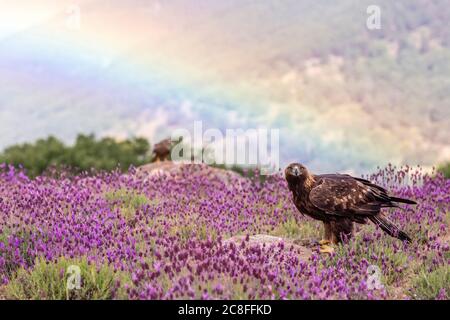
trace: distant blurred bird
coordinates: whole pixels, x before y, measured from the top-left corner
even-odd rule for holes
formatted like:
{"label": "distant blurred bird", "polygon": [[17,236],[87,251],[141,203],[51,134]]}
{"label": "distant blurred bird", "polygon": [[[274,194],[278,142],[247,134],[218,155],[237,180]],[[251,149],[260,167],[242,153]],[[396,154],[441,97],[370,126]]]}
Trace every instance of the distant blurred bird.
{"label": "distant blurred bird", "polygon": [[411,238],[404,232],[400,230],[381,213],[381,208],[392,207],[398,207],[396,203],[417,204],[414,201],[390,196],[385,189],[364,179],[356,178],[346,174],[334,174],[314,175],[308,172],[306,167],[298,163],[292,163],[285,170],[285,176],[290,190],[293,194],[294,204],[301,213],[323,222],[325,228],[324,239],[319,242],[321,247],[320,252],[331,253],[334,249],[329,245],[340,243],[344,238],[349,239],[353,234],[353,223],[366,224],[368,219],[377,225],[386,233],[403,241],[411,242]]}
{"label": "distant blurred bird", "polygon": [[172,145],[172,140],[170,139],[165,139],[154,145],[153,151],[153,161],[155,162],[169,160],[170,158],[171,149]]}

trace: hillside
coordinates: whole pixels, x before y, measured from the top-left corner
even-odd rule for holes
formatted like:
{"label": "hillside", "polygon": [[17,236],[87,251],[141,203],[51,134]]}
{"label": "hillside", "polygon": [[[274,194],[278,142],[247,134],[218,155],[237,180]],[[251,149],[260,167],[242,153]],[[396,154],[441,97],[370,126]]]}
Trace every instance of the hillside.
{"label": "hillside", "polygon": [[[80,132],[119,136],[141,135],[156,141],[170,134],[173,129],[181,126],[190,128],[194,120],[202,119],[207,126],[221,128],[251,128],[261,126],[281,128],[282,164],[298,159],[317,170],[365,172],[385,163],[434,165],[450,159],[450,102],[448,92],[450,85],[450,38],[448,1],[422,0],[380,1],[382,29],[370,31],[366,27],[367,7],[372,1],[344,0],[337,5],[321,0],[194,2],[178,0],[150,5],[140,1],[111,1],[91,0],[80,2],[83,17],[80,31],[66,30],[64,5],[42,6],[47,15],[18,30],[0,29],[0,148],[53,134],[71,143]],[[1,21],[14,19],[14,12],[5,7]]]}

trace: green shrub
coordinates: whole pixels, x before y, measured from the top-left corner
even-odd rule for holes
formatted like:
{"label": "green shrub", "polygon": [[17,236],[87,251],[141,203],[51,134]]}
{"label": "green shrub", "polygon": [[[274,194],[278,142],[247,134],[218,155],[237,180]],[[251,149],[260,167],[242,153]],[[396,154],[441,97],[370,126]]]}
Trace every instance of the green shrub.
{"label": "green shrub", "polygon": [[[33,269],[28,270],[23,268],[19,269],[16,274],[6,286],[3,291],[3,295],[8,299],[27,300],[102,300],[120,298],[124,295],[120,285],[124,279],[113,271],[109,266],[104,266],[98,267],[93,264],[89,264],[86,258],[68,259],[61,257],[55,262],[49,262],[42,258],[37,260]],[[74,289],[70,290],[68,284],[75,283],[73,279],[74,272],[70,270],[71,265],[79,268],[81,277],[80,285],[79,289]]]}
{"label": "green shrub", "polygon": [[40,139],[33,143],[28,143],[7,147],[0,155],[0,163],[6,163],[18,167],[21,165],[26,169],[29,176],[34,177],[42,174],[52,167],[61,168],[69,168],[72,172],[77,173],[93,169],[100,170],[113,170],[118,168],[122,171],[126,171],[131,165],[138,166],[149,162],[151,158],[149,153],[150,149],[150,144],[145,138],[135,138],[119,142],[111,138],[96,139],[94,135],[84,135],[80,134],[77,138],[74,146],[67,146],[62,142],[56,138],[51,136],[46,139]]}
{"label": "green shrub", "polygon": [[448,163],[440,165],[437,170],[443,174],[446,178],[450,178],[450,162],[448,162]]}

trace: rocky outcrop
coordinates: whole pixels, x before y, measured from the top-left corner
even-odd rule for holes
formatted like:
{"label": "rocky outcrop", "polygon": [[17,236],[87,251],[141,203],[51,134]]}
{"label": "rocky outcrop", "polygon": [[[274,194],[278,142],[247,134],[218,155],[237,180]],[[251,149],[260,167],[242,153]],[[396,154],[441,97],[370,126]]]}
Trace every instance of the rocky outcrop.
{"label": "rocky outcrop", "polygon": [[154,176],[182,177],[187,175],[192,178],[199,177],[206,179],[212,183],[215,181],[219,181],[234,187],[243,187],[249,180],[234,171],[213,167],[205,164],[185,163],[178,163],[170,161],[164,161],[148,164],[140,167],[136,169],[136,175],[145,175],[149,177]]}

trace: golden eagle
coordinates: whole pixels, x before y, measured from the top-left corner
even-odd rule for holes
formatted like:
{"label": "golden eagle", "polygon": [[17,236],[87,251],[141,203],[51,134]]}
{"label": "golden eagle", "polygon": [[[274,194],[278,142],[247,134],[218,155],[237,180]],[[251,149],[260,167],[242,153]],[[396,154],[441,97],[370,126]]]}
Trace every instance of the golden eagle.
{"label": "golden eagle", "polygon": [[332,174],[314,175],[309,172],[306,167],[298,163],[292,163],[284,170],[289,189],[293,194],[293,201],[300,213],[324,222],[324,240],[320,240],[321,252],[330,253],[334,250],[329,244],[336,244],[345,239],[349,239],[353,234],[353,223],[365,224],[369,220],[376,224],[386,233],[403,241],[411,242],[411,238],[386,218],[381,211],[381,208],[398,207],[396,203],[417,204],[414,201],[390,196],[384,188],[374,184],[367,180],[350,176],[346,174]]}
{"label": "golden eagle", "polygon": [[170,158],[171,149],[172,145],[172,140],[170,139],[165,139],[154,145],[153,151],[153,161],[157,161],[155,162],[169,160]]}

